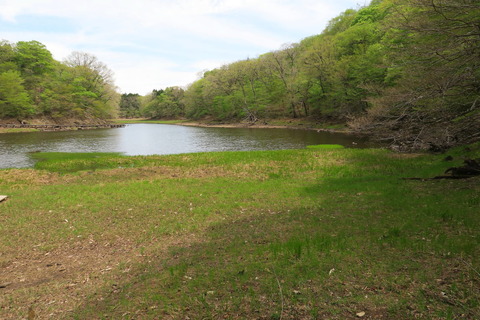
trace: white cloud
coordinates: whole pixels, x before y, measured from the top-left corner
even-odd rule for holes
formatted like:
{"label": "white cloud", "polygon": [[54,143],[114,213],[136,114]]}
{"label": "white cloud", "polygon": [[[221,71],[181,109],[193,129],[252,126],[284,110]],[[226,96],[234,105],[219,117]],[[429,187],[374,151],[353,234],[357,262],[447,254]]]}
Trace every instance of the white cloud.
{"label": "white cloud", "polygon": [[[37,40],[45,44],[58,60],[63,60],[71,51],[84,51],[95,55],[115,72],[118,85],[122,91],[144,93],[156,88],[177,85],[183,86],[195,80],[198,72],[220,66],[225,63],[256,56],[267,51],[278,49],[282,44],[299,41],[304,37],[320,33],[328,21],[346,9],[358,7],[356,0],[341,0],[333,2],[328,0],[136,0],[66,1],[62,0],[0,0],[0,29],[4,23],[9,25],[9,30],[0,36],[13,42],[20,41]],[[69,23],[63,27],[58,25],[58,30],[47,30],[41,23],[49,18],[58,19],[58,23]],[[34,17],[42,17],[38,21],[36,26]],[[25,16],[30,24],[26,25]]]}

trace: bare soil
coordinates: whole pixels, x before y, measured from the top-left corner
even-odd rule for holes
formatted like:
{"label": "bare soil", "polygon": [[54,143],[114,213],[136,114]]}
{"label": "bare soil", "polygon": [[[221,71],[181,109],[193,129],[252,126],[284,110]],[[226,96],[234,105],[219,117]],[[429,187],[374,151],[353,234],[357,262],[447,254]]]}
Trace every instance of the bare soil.
{"label": "bare soil", "polygon": [[[101,288],[107,288],[105,295],[109,294],[117,290],[118,283],[135,276],[132,271],[137,263],[148,262],[149,256],[133,243],[125,239],[119,238],[113,242],[99,242],[91,238],[80,240],[74,244],[47,251],[40,247],[36,248],[32,252],[14,257],[0,264],[0,319],[18,319],[22,314],[27,319],[53,319],[68,318],[77,307],[93,296],[100,301],[103,300]],[[167,253],[167,249],[171,246],[186,246],[196,238],[187,236],[180,238],[165,238],[160,240],[155,244],[156,254]],[[32,296],[37,298],[32,303]]]}

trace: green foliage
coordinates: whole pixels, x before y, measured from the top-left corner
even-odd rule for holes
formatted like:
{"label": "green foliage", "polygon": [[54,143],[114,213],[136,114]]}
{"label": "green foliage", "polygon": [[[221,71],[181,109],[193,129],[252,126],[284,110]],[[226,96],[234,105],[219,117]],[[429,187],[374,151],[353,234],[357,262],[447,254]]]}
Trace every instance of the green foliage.
{"label": "green foliage", "polygon": [[34,114],[35,110],[32,104],[29,96],[23,85],[23,80],[18,71],[8,71],[0,74],[0,117],[22,118],[30,116]]}
{"label": "green foliage", "polygon": [[208,115],[207,106],[204,95],[203,95],[205,88],[205,79],[200,79],[190,85],[188,89],[185,92],[184,98],[185,106],[185,115],[190,118],[194,119],[198,119]]}
{"label": "green foliage", "polygon": [[154,118],[177,118],[185,116],[185,108],[183,99],[184,97],[184,90],[179,87],[170,87],[163,90],[154,90],[150,96],[148,96],[144,102],[144,106],[142,109],[142,115],[147,117]]}
{"label": "green foliage", "polygon": [[370,6],[366,7],[363,8],[358,11],[355,16],[351,23],[352,26],[359,24],[370,23],[374,23],[381,20],[385,17],[386,12],[385,12],[377,5],[375,5],[371,4]]}
{"label": "green foliage", "polygon": [[369,99],[372,106],[365,117],[356,122],[362,130],[370,130],[386,138],[399,141],[406,147],[442,150],[458,143],[467,143],[478,139],[478,128],[480,124],[480,113],[478,107],[480,96],[478,85],[480,78],[479,70],[480,38],[478,34],[478,26],[480,22],[480,6],[478,2],[454,0],[449,2],[441,1],[408,0],[395,0],[382,3],[391,13],[383,24],[383,28],[388,30],[381,42],[384,53],[383,63],[386,68],[385,87]]}
{"label": "green foliage", "polygon": [[354,10],[347,10],[332,20],[321,34],[304,39],[298,44],[285,45],[282,49],[264,54],[257,58],[232,63],[204,73],[203,77],[191,85],[185,92],[185,116],[194,118],[209,117],[219,119],[247,120],[254,122],[260,118],[291,117],[316,117],[322,119],[348,122],[352,129],[370,133],[383,140],[391,140],[400,148],[441,149],[455,144],[476,141],[479,137],[477,128],[480,124],[480,94],[478,88],[480,77],[480,39],[478,35],[480,8],[477,2],[456,0],[450,3],[421,0],[374,0],[370,5]]}
{"label": "green foliage", "polygon": [[50,52],[44,45],[37,41],[19,42],[13,45],[3,40],[0,44],[0,74],[1,80],[0,87],[0,118],[17,118],[21,120],[25,118],[40,116],[45,116],[53,119],[70,118],[84,119],[101,118],[110,118],[115,116],[118,102],[118,95],[115,91],[110,71],[92,55],[76,53],[70,61],[63,63],[54,60]]}
{"label": "green foliage", "polygon": [[[192,115],[199,117],[208,115],[220,119],[245,119],[254,122],[260,117],[286,117],[331,116],[342,119],[349,115],[364,111],[367,106],[365,101],[369,96],[377,94],[378,86],[384,86],[387,69],[380,67],[386,54],[381,42],[384,33],[380,25],[388,13],[382,4],[376,4],[356,11],[348,10],[332,20],[322,34],[308,38],[297,44],[287,45],[280,50],[264,54],[258,58],[235,62],[205,73],[202,79],[190,86],[184,95],[190,98],[185,102],[187,110],[196,112],[187,112],[187,116]],[[204,103],[198,104],[199,99]]]}
{"label": "green foliage", "polygon": [[44,74],[52,72],[54,69],[54,60],[51,53],[44,45],[37,41],[31,41],[27,42],[21,41],[16,44],[15,49],[15,57],[14,59],[19,68],[24,76],[40,76]]}
{"label": "green foliage", "polygon": [[138,94],[134,94],[130,93],[128,94],[122,94],[119,106],[119,116],[122,118],[139,118],[141,115],[141,106],[140,95]]}
{"label": "green foliage", "polygon": [[1,41],[3,42],[0,42],[0,73],[2,73],[8,71],[18,70],[17,64],[14,62],[15,54],[13,46],[9,43],[5,41]]}
{"label": "green foliage", "polygon": [[339,33],[343,32],[349,28],[352,24],[353,19],[354,20],[357,13],[354,9],[349,9],[344,12],[331,20],[322,34],[325,35],[335,35]]}

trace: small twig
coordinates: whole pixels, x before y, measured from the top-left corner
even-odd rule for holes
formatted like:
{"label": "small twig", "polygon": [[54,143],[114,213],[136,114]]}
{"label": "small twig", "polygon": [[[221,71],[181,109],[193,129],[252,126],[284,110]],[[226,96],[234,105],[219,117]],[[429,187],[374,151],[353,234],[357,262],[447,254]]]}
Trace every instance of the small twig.
{"label": "small twig", "polygon": [[480,276],[480,272],[475,269],[472,265],[467,263],[465,260],[461,259],[460,259],[465,265],[471,269],[479,276]]}
{"label": "small twig", "polygon": [[268,272],[273,273],[273,276],[274,274],[278,286],[281,299],[281,307],[280,320],[282,320],[283,316],[284,308],[284,300],[282,288],[280,282],[273,266],[272,267],[273,272],[270,272],[270,270],[268,269],[266,269]]}

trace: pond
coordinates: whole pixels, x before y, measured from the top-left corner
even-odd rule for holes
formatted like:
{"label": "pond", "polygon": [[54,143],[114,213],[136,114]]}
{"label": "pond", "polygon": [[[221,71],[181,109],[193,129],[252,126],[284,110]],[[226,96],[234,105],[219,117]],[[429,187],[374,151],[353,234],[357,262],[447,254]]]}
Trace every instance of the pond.
{"label": "pond", "polygon": [[209,128],[159,124],[131,124],[122,128],[53,132],[37,132],[0,134],[0,168],[13,168],[30,167],[34,165],[34,161],[28,156],[30,152],[120,152],[126,155],[178,154],[183,153],[248,150],[263,150],[296,149],[304,148],[308,145],[325,144],[339,144],[348,147],[365,147],[367,142],[363,139],[351,135],[323,132],[312,130],[241,128]]}

